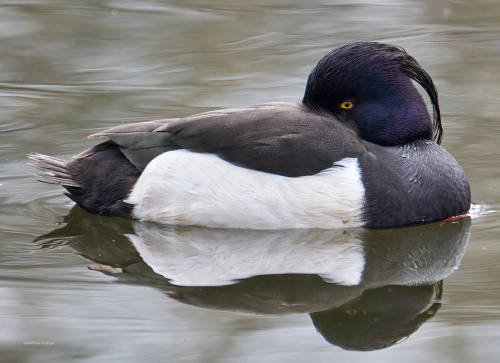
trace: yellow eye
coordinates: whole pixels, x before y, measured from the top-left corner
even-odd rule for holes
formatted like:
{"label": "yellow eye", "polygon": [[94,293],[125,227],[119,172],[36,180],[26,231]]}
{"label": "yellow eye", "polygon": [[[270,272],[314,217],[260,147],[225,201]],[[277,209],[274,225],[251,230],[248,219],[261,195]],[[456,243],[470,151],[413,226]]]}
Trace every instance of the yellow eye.
{"label": "yellow eye", "polygon": [[340,106],[341,108],[347,110],[353,108],[354,104],[350,101],[345,101],[340,104]]}

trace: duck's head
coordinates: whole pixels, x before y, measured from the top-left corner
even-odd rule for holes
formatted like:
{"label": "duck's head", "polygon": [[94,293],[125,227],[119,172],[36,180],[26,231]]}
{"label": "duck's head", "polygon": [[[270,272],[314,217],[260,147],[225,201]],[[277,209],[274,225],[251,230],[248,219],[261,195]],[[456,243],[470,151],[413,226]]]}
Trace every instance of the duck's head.
{"label": "duck's head", "polygon": [[[311,72],[309,76],[303,100],[304,105],[313,110],[332,114],[341,121],[350,124],[354,124],[363,139],[382,145],[400,145],[420,139],[431,139],[440,143],[442,131],[437,91],[430,77],[415,60],[402,49],[394,46],[373,42],[356,42],[335,49],[322,58]],[[412,82],[412,79],[421,85],[430,97],[433,107],[433,121],[429,115],[425,103]]]}

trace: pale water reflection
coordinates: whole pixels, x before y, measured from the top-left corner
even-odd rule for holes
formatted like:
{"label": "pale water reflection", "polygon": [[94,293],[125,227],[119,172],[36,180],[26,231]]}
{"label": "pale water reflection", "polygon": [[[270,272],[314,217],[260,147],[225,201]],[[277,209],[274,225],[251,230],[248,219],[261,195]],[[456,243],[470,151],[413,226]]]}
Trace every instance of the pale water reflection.
{"label": "pale water reflection", "polygon": [[364,229],[326,230],[294,230],[270,231],[213,229],[198,227],[173,227],[94,216],[75,206],[65,220],[66,226],[36,238],[40,248],[70,247],[77,253],[99,264],[89,268],[126,281],[158,288],[169,297],[188,304],[205,308],[256,314],[309,314],[316,329],[329,342],[347,349],[370,350],[385,348],[413,333],[422,323],[435,315],[441,304],[443,286],[442,281],[458,268],[470,237],[470,218],[451,223],[440,223],[401,229],[369,231]]}
{"label": "pale water reflection", "polygon": [[[281,0],[272,2],[147,0],[143,1],[18,0],[0,2],[0,322],[0,361],[13,362],[211,361],[224,362],[367,362],[434,362],[497,362],[500,351],[500,304],[499,186],[500,88],[500,4],[493,1],[432,1],[394,0],[375,1]],[[364,234],[339,235],[343,243],[334,246],[345,254],[351,274],[330,270],[324,262],[333,255],[327,236],[308,237],[290,246],[291,238],[278,235],[269,241],[277,249],[258,250],[259,237],[249,236],[256,244],[242,245],[231,277],[240,281],[229,285],[220,271],[190,269],[155,258],[156,253],[171,252],[186,260],[188,252],[231,247],[208,241],[185,250],[174,244],[154,245],[147,229],[142,232],[127,221],[79,216],[61,234],[59,243],[32,242],[38,237],[67,224],[63,220],[73,206],[58,188],[36,182],[26,164],[26,154],[35,151],[67,159],[92,143],[84,138],[92,132],[128,122],[183,116],[222,107],[238,107],[272,101],[296,101],[301,98],[308,73],[321,56],[334,47],[353,40],[376,40],[404,46],[432,76],[439,90],[444,130],[443,144],[464,167],[471,184],[473,201],[485,207],[473,221],[467,250],[465,236],[434,249],[440,232],[456,225],[429,226],[430,237],[403,245],[405,239],[393,237],[385,248],[373,248]],[[386,309],[375,313],[382,320],[400,322],[404,329],[373,330],[358,314],[344,314],[365,309]],[[308,256],[293,276],[287,264],[274,262],[289,245],[296,254]],[[387,338],[373,346],[386,345],[401,336],[412,335],[402,343],[369,352],[348,351],[368,345],[372,333]],[[192,279],[205,282],[217,275],[217,287],[173,285],[173,279],[185,283],[190,270]],[[126,270],[117,277],[87,269],[90,263]],[[414,280],[429,282],[423,287],[390,287]],[[263,267],[270,275],[255,277],[242,276]],[[204,254],[193,253],[197,262],[215,263]],[[364,341],[359,329],[350,332],[346,326],[367,328]],[[436,314],[423,314],[435,304],[442,306]],[[196,232],[179,236],[194,243]],[[425,265],[412,266],[412,254]],[[387,257],[393,264],[374,263]],[[243,258],[246,253],[254,253],[254,260]],[[360,320],[346,324],[343,318]],[[315,245],[316,255],[306,244]],[[459,269],[450,274],[461,259]]]}

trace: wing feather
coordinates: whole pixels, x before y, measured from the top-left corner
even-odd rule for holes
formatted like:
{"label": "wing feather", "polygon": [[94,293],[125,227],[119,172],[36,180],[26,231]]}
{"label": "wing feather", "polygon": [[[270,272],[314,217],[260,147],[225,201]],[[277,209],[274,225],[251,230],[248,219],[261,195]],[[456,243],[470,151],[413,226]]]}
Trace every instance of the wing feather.
{"label": "wing feather", "polygon": [[298,176],[315,174],[332,166],[335,162],[347,157],[356,157],[366,150],[353,131],[332,117],[311,112],[303,106],[286,103],[272,103],[249,108],[220,110],[211,111],[183,118],[161,120],[118,126],[92,135],[92,137],[107,137],[114,143],[118,144],[126,157],[137,167],[142,170],[157,155],[171,150],[186,149],[197,152],[213,153],[228,161],[241,166],[266,172],[288,176]]}

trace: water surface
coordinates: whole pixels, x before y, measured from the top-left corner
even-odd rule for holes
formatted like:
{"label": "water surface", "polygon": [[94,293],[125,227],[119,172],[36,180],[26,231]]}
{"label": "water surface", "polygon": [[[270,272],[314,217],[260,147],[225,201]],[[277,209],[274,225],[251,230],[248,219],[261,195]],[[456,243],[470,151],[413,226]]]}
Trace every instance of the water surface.
{"label": "water surface", "polygon": [[[210,1],[35,1],[4,1],[0,5],[0,269],[1,360],[6,362],[73,361],[103,362],[118,361],[183,361],[252,362],[395,361],[496,362],[499,354],[500,318],[499,224],[498,219],[500,170],[498,161],[500,72],[500,4],[489,1],[308,1]],[[421,244],[432,254],[414,253],[414,259],[396,269],[370,269],[373,253],[386,237],[369,234],[312,235],[216,236],[211,240],[189,239],[199,247],[220,249],[234,239],[260,248],[239,250],[240,261],[253,254],[261,269],[231,276],[243,280],[230,286],[224,273],[213,271],[212,289],[178,279],[188,274],[173,262],[186,260],[186,235],[197,236],[197,231],[165,231],[171,244],[156,244],[149,227],[120,220],[91,216],[75,209],[59,187],[37,183],[26,165],[26,154],[33,151],[66,158],[93,144],[84,137],[100,129],[129,122],[181,116],[223,107],[238,107],[273,101],[296,101],[301,98],[308,73],[320,57],[334,47],[353,40],[374,40],[401,45],[417,58],[434,79],[440,93],[444,130],[443,144],[463,166],[470,180],[474,202],[481,206],[481,214],[460,227],[455,240],[440,237],[438,225],[422,227],[419,240],[411,230],[396,236],[410,249]],[[337,308],[348,318],[370,308],[369,301],[379,302],[384,322],[409,321],[400,334],[411,336],[402,342],[368,352],[350,350],[359,336],[349,337],[347,328],[331,330],[340,319]],[[343,250],[346,266],[337,261],[331,270],[313,271],[312,266],[279,264],[280,252],[291,250],[288,260],[311,253],[310,243],[317,247],[321,258],[326,251],[338,257]],[[172,258],[167,266],[144,257],[162,255]],[[427,275],[411,274],[411,262]],[[341,331],[347,339],[333,338],[332,331]],[[275,274],[265,277],[250,277],[260,272]],[[275,246],[274,255],[261,247]],[[165,268],[178,267],[179,276]],[[199,258],[216,255],[192,253]],[[271,256],[267,264],[258,256]],[[406,309],[390,301],[403,302]]]}

